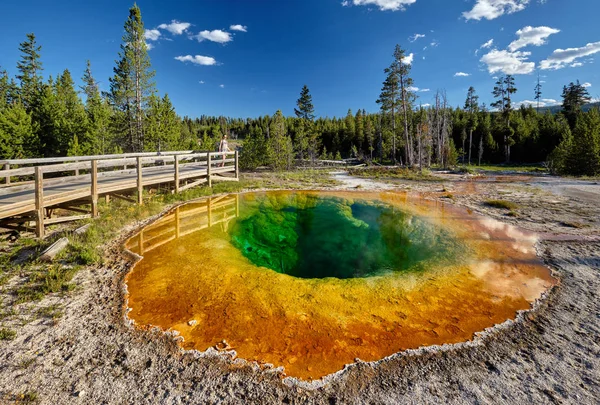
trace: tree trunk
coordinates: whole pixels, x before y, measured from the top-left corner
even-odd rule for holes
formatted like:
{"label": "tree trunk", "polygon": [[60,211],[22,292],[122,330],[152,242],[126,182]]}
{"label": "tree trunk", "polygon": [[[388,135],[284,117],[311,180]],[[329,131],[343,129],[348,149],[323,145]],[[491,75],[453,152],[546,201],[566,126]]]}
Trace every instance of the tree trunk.
{"label": "tree trunk", "polygon": [[404,85],[404,78],[402,75],[400,78],[401,87],[402,105],[404,120],[404,131],[406,146],[405,144],[406,163],[409,168],[413,163],[412,154],[412,146],[410,142],[408,130],[408,116],[406,102],[406,95]]}
{"label": "tree trunk", "polygon": [[469,166],[471,163],[471,158],[472,142],[472,138],[473,130],[471,127],[470,131],[469,140],[469,146],[468,161]]}

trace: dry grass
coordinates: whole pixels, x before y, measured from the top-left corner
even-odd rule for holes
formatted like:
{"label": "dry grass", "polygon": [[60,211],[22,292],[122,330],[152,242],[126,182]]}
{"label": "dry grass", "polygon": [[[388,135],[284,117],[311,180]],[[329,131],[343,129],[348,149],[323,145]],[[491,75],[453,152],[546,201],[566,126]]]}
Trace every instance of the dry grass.
{"label": "dry grass", "polygon": [[520,207],[516,204],[512,202],[504,200],[487,200],[486,202],[485,200],[485,205],[495,208],[508,210],[512,211]]}
{"label": "dry grass", "polygon": [[414,181],[431,181],[440,182],[443,180],[434,176],[427,170],[421,171],[397,167],[375,167],[360,168],[349,168],[348,172],[351,176],[368,178],[383,179],[398,179]]}

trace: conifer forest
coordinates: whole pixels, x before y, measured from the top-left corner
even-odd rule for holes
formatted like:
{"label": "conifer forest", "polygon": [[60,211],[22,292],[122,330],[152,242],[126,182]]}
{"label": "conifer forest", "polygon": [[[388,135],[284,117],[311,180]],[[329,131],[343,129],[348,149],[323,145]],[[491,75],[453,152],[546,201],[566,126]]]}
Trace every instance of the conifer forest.
{"label": "conifer forest", "polygon": [[[224,133],[237,141],[242,167],[250,170],[265,166],[280,170],[312,161],[357,158],[368,163],[447,168],[456,166],[507,163],[543,163],[552,173],[591,176],[600,174],[600,113],[585,87],[578,82],[565,84],[562,93],[562,106],[558,111],[534,106],[517,106],[515,102],[517,93],[532,94],[539,103],[544,91],[541,83],[531,89],[517,89],[512,75],[499,76],[493,89],[469,87],[463,106],[450,106],[443,89],[437,90],[433,103],[424,107],[414,91],[410,64],[406,62],[405,52],[398,44],[390,55],[390,65],[382,68],[384,79],[382,84],[373,82],[373,86],[381,86],[377,112],[369,112],[357,106],[349,109],[345,117],[323,117],[318,115],[319,106],[313,104],[309,87],[304,85],[295,103],[294,116],[286,117],[279,111],[269,116],[246,118],[206,116],[200,110],[197,117],[179,116],[167,94],[160,94],[153,79],[154,74],[144,37],[144,28],[140,8],[133,6],[125,23],[121,47],[106,91],[101,91],[89,61],[82,60],[82,72],[64,71],[56,77],[44,78],[43,47],[30,32],[19,46],[20,57],[16,65],[17,74],[11,78],[5,70],[0,70],[0,158],[15,158],[94,155],[128,152],[181,150],[215,150]],[[495,101],[490,105],[480,104],[478,95],[490,91]],[[74,75],[81,76],[83,87],[75,86]]]}

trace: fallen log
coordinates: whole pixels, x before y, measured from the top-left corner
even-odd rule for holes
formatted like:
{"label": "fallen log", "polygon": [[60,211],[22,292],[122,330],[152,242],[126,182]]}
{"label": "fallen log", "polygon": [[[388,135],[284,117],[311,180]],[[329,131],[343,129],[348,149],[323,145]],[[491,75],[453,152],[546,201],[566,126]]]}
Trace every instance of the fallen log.
{"label": "fallen log", "polygon": [[63,250],[68,246],[69,242],[68,238],[64,237],[59,239],[44,251],[39,258],[42,261],[50,262]]}

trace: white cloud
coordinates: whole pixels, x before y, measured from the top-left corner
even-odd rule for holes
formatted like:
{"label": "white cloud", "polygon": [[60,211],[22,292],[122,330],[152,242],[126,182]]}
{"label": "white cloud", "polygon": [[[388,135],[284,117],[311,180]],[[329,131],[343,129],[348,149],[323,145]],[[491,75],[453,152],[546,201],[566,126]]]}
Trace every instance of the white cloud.
{"label": "white cloud", "polygon": [[415,54],[411,53],[403,59],[403,64],[409,65],[407,64],[412,64],[414,59],[414,55]]}
{"label": "white cloud", "polygon": [[144,34],[144,38],[147,40],[155,41],[158,40],[161,35],[161,32],[157,29],[149,29],[151,30],[146,29]]}
{"label": "white cloud", "polygon": [[492,46],[494,42],[494,39],[490,39],[490,40],[481,45],[475,52],[475,55],[478,55],[479,51],[479,50],[484,49],[490,49]]}
{"label": "white cloud", "polygon": [[569,66],[574,68],[583,66],[583,63],[579,62],[576,62],[572,64]]}
{"label": "white cloud", "polygon": [[207,40],[219,43],[226,43],[232,41],[231,34],[225,31],[219,30],[207,31],[209,30],[204,30],[197,35],[192,37],[201,42],[204,40]]}
{"label": "white cloud", "polygon": [[494,42],[494,40],[493,38],[491,39],[480,46],[480,49],[487,49],[491,48]]}
{"label": "white cloud", "polygon": [[350,5],[348,0],[343,0],[345,1],[342,1],[341,5],[344,7],[346,7]]}
{"label": "white cloud", "polygon": [[175,59],[182,62],[190,62],[197,65],[212,66],[217,64],[216,60],[212,57],[205,56],[199,55],[191,56],[193,55],[187,55],[185,56],[178,56],[173,59]]}
{"label": "white cloud", "polygon": [[235,24],[237,25],[232,25],[230,26],[230,30],[234,31],[247,32],[247,26],[239,25],[241,24]]}
{"label": "white cloud", "polygon": [[556,34],[560,32],[560,30],[544,26],[536,27],[527,26],[515,32],[519,38],[511,43],[508,48],[513,52],[529,45],[539,46],[543,45],[547,43],[546,39],[551,35]]}
{"label": "white cloud", "polygon": [[[404,10],[405,6],[413,4],[417,1],[415,0],[352,0],[352,4],[356,6],[366,6],[373,5],[378,7],[382,11],[393,11]],[[344,6],[348,6],[350,2],[345,1],[341,3]]]}
{"label": "white cloud", "polygon": [[535,70],[535,63],[527,60],[531,53],[518,51],[512,52],[505,50],[500,50],[494,49],[482,57],[480,61],[487,65],[487,69],[490,74],[500,72],[511,75],[524,74],[529,74]]}
{"label": "white cloud", "polygon": [[411,86],[407,88],[408,91],[413,92],[427,92],[431,91],[431,90],[427,88],[423,89],[417,88],[419,87]]}
{"label": "white cloud", "polygon": [[220,84],[219,87],[221,88],[225,88],[225,85],[224,84]]}
{"label": "white cloud", "polygon": [[592,84],[588,82],[584,83],[581,85],[585,88],[586,88],[592,87]]}
{"label": "white cloud", "polygon": [[510,14],[524,10],[530,1],[531,0],[477,0],[472,10],[461,13],[466,20],[480,20],[484,18],[490,20],[497,18],[505,14]]}
{"label": "white cloud", "polygon": [[[561,103],[556,100],[552,99],[540,99],[539,106],[541,107],[545,107],[559,105]],[[537,106],[539,101],[535,100],[533,101],[529,100],[525,100],[516,103],[517,106]]]}
{"label": "white cloud", "polygon": [[418,34],[418,33],[408,38],[410,42],[415,42],[417,40],[421,38],[425,38],[426,35],[424,34]]}
{"label": "white cloud", "polygon": [[471,74],[462,72],[458,72],[454,74],[454,77],[467,77],[471,76]]}
{"label": "white cloud", "polygon": [[155,46],[150,43],[146,42],[146,44],[145,42],[147,50],[150,50],[154,48],[154,47]]}
{"label": "white cloud", "polygon": [[159,25],[158,28],[166,30],[170,32],[171,34],[176,35],[180,35],[186,31],[191,25],[190,23],[184,22],[180,22],[176,20],[172,20],[170,24],[164,24],[164,23]]}
{"label": "white cloud", "polygon": [[199,84],[205,84],[205,83],[202,79],[201,81],[200,79]]}
{"label": "white cloud", "polygon": [[428,103],[424,103],[426,104],[422,104],[421,107],[426,108],[430,107],[432,105]]}
{"label": "white cloud", "polygon": [[[583,47],[563,49],[556,49],[547,59],[542,61],[540,64],[541,69],[546,70],[556,70],[561,69],[569,65],[575,64],[576,60],[583,57],[592,55],[600,52],[600,42],[596,42],[594,43],[589,43]],[[574,67],[580,66],[578,65]]]}

